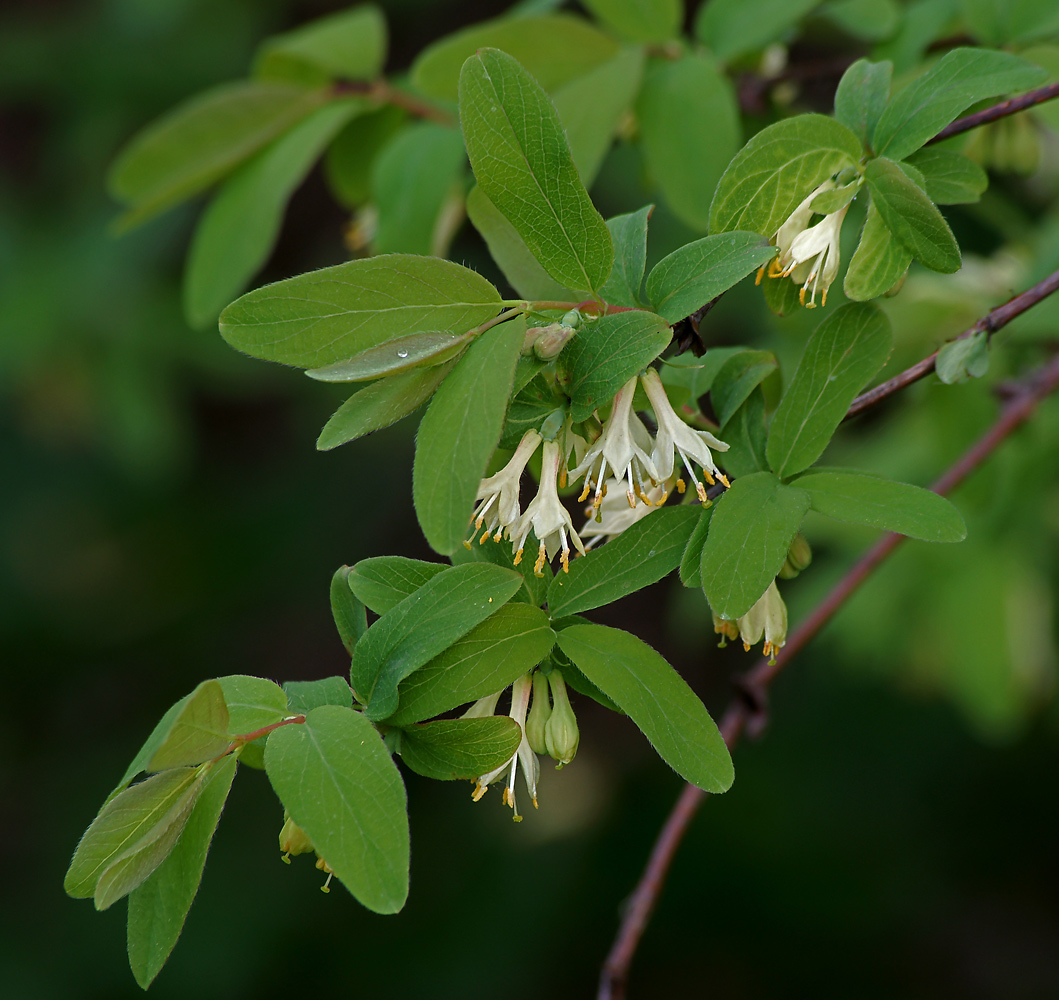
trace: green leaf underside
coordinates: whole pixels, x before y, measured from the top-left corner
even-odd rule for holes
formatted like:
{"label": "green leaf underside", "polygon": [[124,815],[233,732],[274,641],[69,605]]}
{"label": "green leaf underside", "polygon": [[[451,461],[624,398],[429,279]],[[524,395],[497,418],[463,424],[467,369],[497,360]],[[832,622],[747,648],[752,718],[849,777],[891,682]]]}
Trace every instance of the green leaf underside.
{"label": "green leaf underside", "polygon": [[519,572],[523,579],[523,587],[512,599],[538,607],[546,601],[548,587],[554,575],[550,565],[546,562],[541,568],[541,575],[537,577],[533,560],[521,559],[518,565],[514,565],[515,554],[509,541],[498,543],[488,541],[481,543],[480,537],[468,547],[460,545],[450,558],[454,565],[475,562],[489,563]]}
{"label": "green leaf underside", "polygon": [[766,444],[767,434],[765,418],[765,397],[759,386],[736,411],[724,428],[724,439],[730,448],[719,457],[726,471],[732,476],[738,477],[769,469],[766,454]]}
{"label": "green leaf underside", "polygon": [[640,306],[640,293],[645,270],[648,221],[654,206],[648,205],[635,212],[612,217],[606,223],[611,235],[615,252],[615,262],[610,275],[600,292],[605,301],[611,304],[629,307]]}
{"label": "green leaf underside", "polygon": [[347,652],[351,654],[357,642],[367,629],[367,623],[365,606],[352,592],[348,582],[351,568],[343,565],[333,575],[330,587],[330,600],[333,618],[343,644]]}
{"label": "green leaf underside", "polygon": [[192,695],[190,693],[170,707],[156,725],[128,767],[117,785],[106,799],[107,804],[120,792],[127,787],[132,778],[144,770],[156,751],[172,728],[174,723]]}
{"label": "green leaf underside", "polygon": [[779,368],[775,356],[769,351],[744,351],[728,359],[718,372],[713,382],[710,393],[712,405],[721,428],[725,426],[761,382]]}
{"label": "green leaf underside", "polygon": [[382,13],[375,5],[365,4],[311,22],[304,26],[269,39],[264,43],[255,64],[255,75],[260,78],[282,78],[314,71],[326,78],[337,77],[356,80],[372,80],[382,71],[387,49],[387,25]]}
{"label": "green leaf underside", "polygon": [[664,42],[678,33],[683,19],[683,0],[586,0],[585,5],[594,15],[615,30],[619,35],[636,42]]}
{"label": "green leaf underside", "polygon": [[843,290],[846,296],[853,301],[866,301],[883,294],[895,284],[910,266],[912,256],[893,235],[880,215],[874,201],[869,204],[865,223],[857,248],[847,269],[843,284]]}
{"label": "green leaf underside", "polygon": [[836,119],[856,134],[865,147],[870,147],[876,125],[888,101],[894,64],[888,61],[873,63],[866,59],[860,59],[852,64],[842,76],[837,89],[834,102]]}
{"label": "green leaf underside", "polygon": [[414,369],[373,383],[358,391],[339,407],[322,429],[316,443],[317,450],[329,450],[391,425],[407,416],[428,400],[455,365],[454,361],[442,365]]}
{"label": "green leaf underside", "polygon": [[958,542],[967,535],[962,517],[949,501],[933,492],[916,486],[865,475],[835,472],[811,472],[795,480],[797,487],[808,492],[812,509],[834,519],[900,533],[925,541],[938,542]]}
{"label": "green leaf underside", "polygon": [[839,308],[814,331],[796,371],[773,418],[769,432],[767,455],[771,469],[783,478],[802,471],[819,458],[855,396],[885,363],[893,346],[889,320],[877,307],[869,303],[850,303]]}
{"label": "green leaf underside", "polygon": [[776,251],[763,237],[753,232],[727,232],[706,237],[688,244],[668,255],[653,268],[647,279],[646,292],[657,313],[671,323],[687,316],[772,259]]}
{"label": "green leaf underside", "polygon": [[771,237],[799,203],[818,185],[841,169],[855,165],[862,153],[861,144],[856,135],[839,122],[818,114],[807,114],[784,120],[768,126],[752,138],[734,158],[719,182],[710,211],[710,228],[714,233],[745,230]]}
{"label": "green leaf underside", "polygon": [[308,376],[319,381],[330,382],[366,381],[403,373],[418,367],[437,365],[452,358],[471,339],[468,334],[433,331],[401,337],[363,352],[350,359],[307,371]]}
{"label": "green leaf underside", "polygon": [[159,867],[129,895],[127,943],[130,966],[138,984],[146,990],[167,960],[180,935],[188,912],[198,890],[210,844],[237,769],[237,760],[233,755],[212,768],[176,845]]}
{"label": "green leaf underside", "polygon": [[718,729],[699,699],[675,670],[652,648],[627,632],[595,624],[572,625],[558,633],[557,642],[562,650],[584,674],[623,710],[641,730],[664,761],[686,780],[708,792],[725,792],[732,784],[734,773],[730,756]]}
{"label": "green leaf underside", "polygon": [[357,645],[353,654],[351,682],[359,700],[367,706],[367,716],[374,720],[384,719],[396,710],[398,703],[397,685],[503,606],[522,587],[522,577],[518,573],[488,564],[469,564],[450,567],[438,574],[376,621]]}
{"label": "green leaf underside", "polygon": [[555,638],[546,614],[538,608],[522,603],[511,603],[504,606],[402,682],[399,689],[399,707],[388,720],[389,724],[403,726],[422,721],[499,691],[540,663],[552,648]]}
{"label": "green leaf underside", "polygon": [[414,727],[402,732],[400,753],[405,764],[416,773],[437,780],[474,779],[495,769],[511,758],[521,742],[522,730],[513,718],[505,716],[435,721]]}
{"label": "green leaf underside", "polygon": [[363,906],[380,914],[400,911],[408,893],[409,841],[405,791],[398,770],[373,725],[361,714],[338,706],[326,705],[309,711],[304,724],[281,727],[270,736],[265,753],[266,772],[275,791],[295,822],[304,830],[336,876]]}
{"label": "green leaf underside", "polygon": [[350,590],[371,610],[379,615],[383,615],[448,567],[442,563],[435,563],[398,556],[382,556],[362,560],[353,567],[347,581]]}
{"label": "green leaf underside", "polygon": [[1038,85],[1048,77],[1045,71],[1010,53],[970,48],[959,48],[946,53],[937,64],[896,95],[881,115],[874,136],[874,149],[879,154],[898,161],[916,150],[970,106],[980,100]]}
{"label": "green leaf underside", "polygon": [[265,148],[228,178],[200,218],[189,252],[184,281],[184,308],[190,324],[201,328],[214,321],[224,307],[233,300],[266,262],[278,238],[287,202],[334,136],[352,116],[368,106],[363,101],[347,99],[321,107]]}
{"label": "green leaf underside", "polygon": [[652,512],[598,549],[571,563],[569,574],[557,574],[549,589],[548,602],[551,615],[558,616],[576,614],[606,605],[658,581],[678,567],[689,538],[698,521],[701,507],[688,505],[662,508]]}
{"label": "green leaf underside", "polygon": [[648,171],[663,193],[667,203],[677,217],[700,232],[706,231],[709,224],[709,206],[719,179],[739,148],[741,135],[739,111],[732,84],[710,55],[702,52],[690,52],[678,58],[657,58],[650,60],[637,104],[641,144]]}
{"label": "green leaf underside", "polygon": [[984,376],[989,369],[989,341],[987,332],[982,330],[969,337],[961,337],[945,345],[938,351],[935,368],[938,377],[944,384],[952,384]]}
{"label": "green leaf underside", "polygon": [[702,551],[700,570],[703,588],[713,611],[725,619],[736,619],[748,612],[772,582],[783,565],[791,542],[809,506],[809,496],[801,489],[783,485],[772,473],[758,472],[738,478],[717,502],[708,537]]}
{"label": "green leaf underside", "polygon": [[573,288],[593,292],[605,283],[614,259],[609,230],[591,202],[576,170],[558,114],[540,85],[511,56],[494,49],[484,49],[466,61],[460,77],[460,117],[468,154],[477,182],[493,204],[508,219],[546,272],[556,281]]}
{"label": "green leaf underside", "polygon": [[672,330],[665,320],[652,313],[636,310],[605,315],[583,326],[567,344],[560,356],[560,364],[569,374],[568,392],[571,398],[571,415],[575,423],[587,419],[597,407],[605,406],[628,380],[644,368],[666,348],[672,339]]}
{"label": "green leaf underside", "polygon": [[352,692],[346,679],[339,675],[312,681],[287,681],[284,686],[292,713],[305,714],[324,705],[332,705],[350,709],[352,705]]}
{"label": "green leaf underside", "polygon": [[711,0],[700,8],[695,24],[695,35],[720,58],[726,60],[764,47],[769,43],[782,37],[790,27],[798,23],[820,0]]}
{"label": "green leaf underside", "polygon": [[686,544],[679,566],[679,574],[681,582],[685,587],[694,588],[702,588],[700,567],[701,559],[701,552],[707,537],[712,516],[715,506],[704,509],[700,507],[700,515]]}
{"label": "green leaf underside", "polygon": [[241,736],[279,721],[288,714],[287,696],[279,685],[268,679],[247,675],[229,675],[218,679],[225,698],[229,714],[229,729],[232,734]]}
{"label": "green leaf underside", "polygon": [[461,544],[468,532],[476,492],[489,460],[499,441],[516,366],[525,336],[525,318],[521,317],[496,327],[479,336],[438,389],[418,428],[413,473],[413,497],[418,520],[428,543],[439,553],[450,554]]}
{"label": "green leaf underside", "polygon": [[390,340],[420,332],[437,331],[466,332],[496,315],[500,297],[493,285],[473,271],[447,260],[400,254],[391,254],[356,260],[314,271],[253,290],[225,309],[220,318],[220,332],[231,346],[252,356],[304,368],[317,368],[347,359]]}
{"label": "green leaf underside", "polygon": [[873,202],[886,225],[905,249],[928,268],[945,273],[953,273],[961,267],[961,257],[959,247],[945,219],[921,188],[908,177],[898,164],[884,157],[878,157],[867,164],[865,175]]}
{"label": "green leaf underside", "polygon": [[231,741],[228,710],[223,689],[217,680],[208,680],[200,684],[190,696],[167,733],[145,767],[148,772],[156,772],[171,768],[198,764],[224,753]]}
{"label": "green leaf underside", "polygon": [[906,163],[915,167],[924,175],[927,196],[937,204],[964,204],[977,202],[988,186],[988,176],[981,166],[962,154],[940,147],[927,147],[917,151],[906,159]]}

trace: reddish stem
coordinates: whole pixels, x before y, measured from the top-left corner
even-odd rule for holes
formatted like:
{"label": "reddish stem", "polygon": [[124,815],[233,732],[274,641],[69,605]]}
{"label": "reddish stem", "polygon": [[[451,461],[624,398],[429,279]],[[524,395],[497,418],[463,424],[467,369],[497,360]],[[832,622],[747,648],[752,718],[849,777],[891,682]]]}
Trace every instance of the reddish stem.
{"label": "reddish stem", "polygon": [[220,756],[224,756],[245,745],[283,726],[305,723],[305,715],[296,715],[261,728],[246,734],[236,735],[228,749]]}
{"label": "reddish stem", "polygon": [[987,124],[1039,104],[1059,97],[1059,83],[1052,83],[956,120],[942,130],[924,145],[930,145],[979,126]]}

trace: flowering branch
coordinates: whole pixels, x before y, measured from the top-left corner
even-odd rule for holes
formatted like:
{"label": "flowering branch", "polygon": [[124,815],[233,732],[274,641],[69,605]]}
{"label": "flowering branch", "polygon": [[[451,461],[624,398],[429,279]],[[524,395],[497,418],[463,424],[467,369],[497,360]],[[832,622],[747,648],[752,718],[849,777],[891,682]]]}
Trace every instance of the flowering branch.
{"label": "flowering branch", "polygon": [[[718,728],[731,751],[745,731],[752,736],[758,736],[767,722],[769,688],[773,680],[834,616],[875,569],[903,542],[906,536],[892,533],[883,537],[862,556],[790,637],[771,662],[763,658],[736,682],[739,694],[728,707]],[[636,950],[657,903],[676,852],[696,812],[708,793],[687,783],[658,835],[646,867],[626,907],[619,931],[602,970],[597,1000],[620,1000],[624,997],[629,970]],[[978,468],[1014,431],[1031,417],[1038,403],[1059,387],[1059,355],[1055,355],[1048,363],[1020,382],[1007,400],[997,421],[973,446],[930,487],[942,496],[956,488],[967,476]]]}
{"label": "flowering branch", "polygon": [[1039,104],[1059,97],[1059,83],[1052,83],[956,120],[942,130],[924,145],[930,145],[979,126],[987,124]]}

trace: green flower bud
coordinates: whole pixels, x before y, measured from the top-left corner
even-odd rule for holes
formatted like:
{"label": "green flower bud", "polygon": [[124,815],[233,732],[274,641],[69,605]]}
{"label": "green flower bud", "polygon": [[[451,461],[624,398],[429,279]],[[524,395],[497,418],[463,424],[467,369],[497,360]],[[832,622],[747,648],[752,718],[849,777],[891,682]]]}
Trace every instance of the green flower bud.
{"label": "green flower bud", "polygon": [[283,855],[283,859],[287,864],[291,855],[300,855],[314,850],[314,846],[305,832],[294,822],[289,813],[285,812],[285,821],[279,835],[279,846]]}
{"label": "green flower bud", "polygon": [[797,533],[790,546],[785,562],[778,575],[783,579],[791,579],[795,577],[811,563],[812,553],[809,544],[801,533]]}
{"label": "green flower bud", "polygon": [[535,753],[543,754],[548,752],[546,741],[546,725],[552,713],[552,709],[549,699],[549,687],[547,678],[538,671],[533,675],[532,696],[532,702],[526,721],[525,734],[530,747]]}
{"label": "green flower bud", "polygon": [[571,762],[576,754],[579,741],[579,732],[575,716],[567,694],[565,683],[559,670],[555,669],[549,674],[547,679],[550,686],[553,704],[552,711],[545,728],[545,740],[548,754],[559,762],[559,768]]}

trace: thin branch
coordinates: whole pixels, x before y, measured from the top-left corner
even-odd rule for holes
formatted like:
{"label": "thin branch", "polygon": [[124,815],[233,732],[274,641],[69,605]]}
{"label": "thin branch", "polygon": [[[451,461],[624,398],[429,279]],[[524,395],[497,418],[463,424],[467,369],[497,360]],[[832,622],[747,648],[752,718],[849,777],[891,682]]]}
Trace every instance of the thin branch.
{"label": "thin branch", "polygon": [[1039,104],[1059,97],[1059,83],[1053,83],[956,120],[942,130],[924,145],[929,145],[1016,113]]}
{"label": "thin branch", "polygon": [[[866,552],[794,632],[772,662],[762,659],[738,681],[739,696],[729,705],[719,726],[729,750],[734,748],[745,730],[751,737],[759,734],[768,720],[768,688],[779,673],[801,652],[906,536],[888,533]],[[657,903],[676,852],[694,816],[707,793],[687,783],[658,836],[642,876],[628,902],[616,939],[603,967],[597,1000],[623,1000],[632,959]],[[951,491],[982,464],[1020,426],[1030,418],[1039,402],[1059,387],[1059,354],[1021,382],[1006,402],[997,421],[972,447],[933,484],[932,489],[942,495]]]}
{"label": "thin branch", "polygon": [[394,86],[382,77],[371,81],[338,81],[332,85],[332,93],[338,96],[361,96],[402,108],[414,116],[449,126],[457,124],[452,115],[442,108]]}

